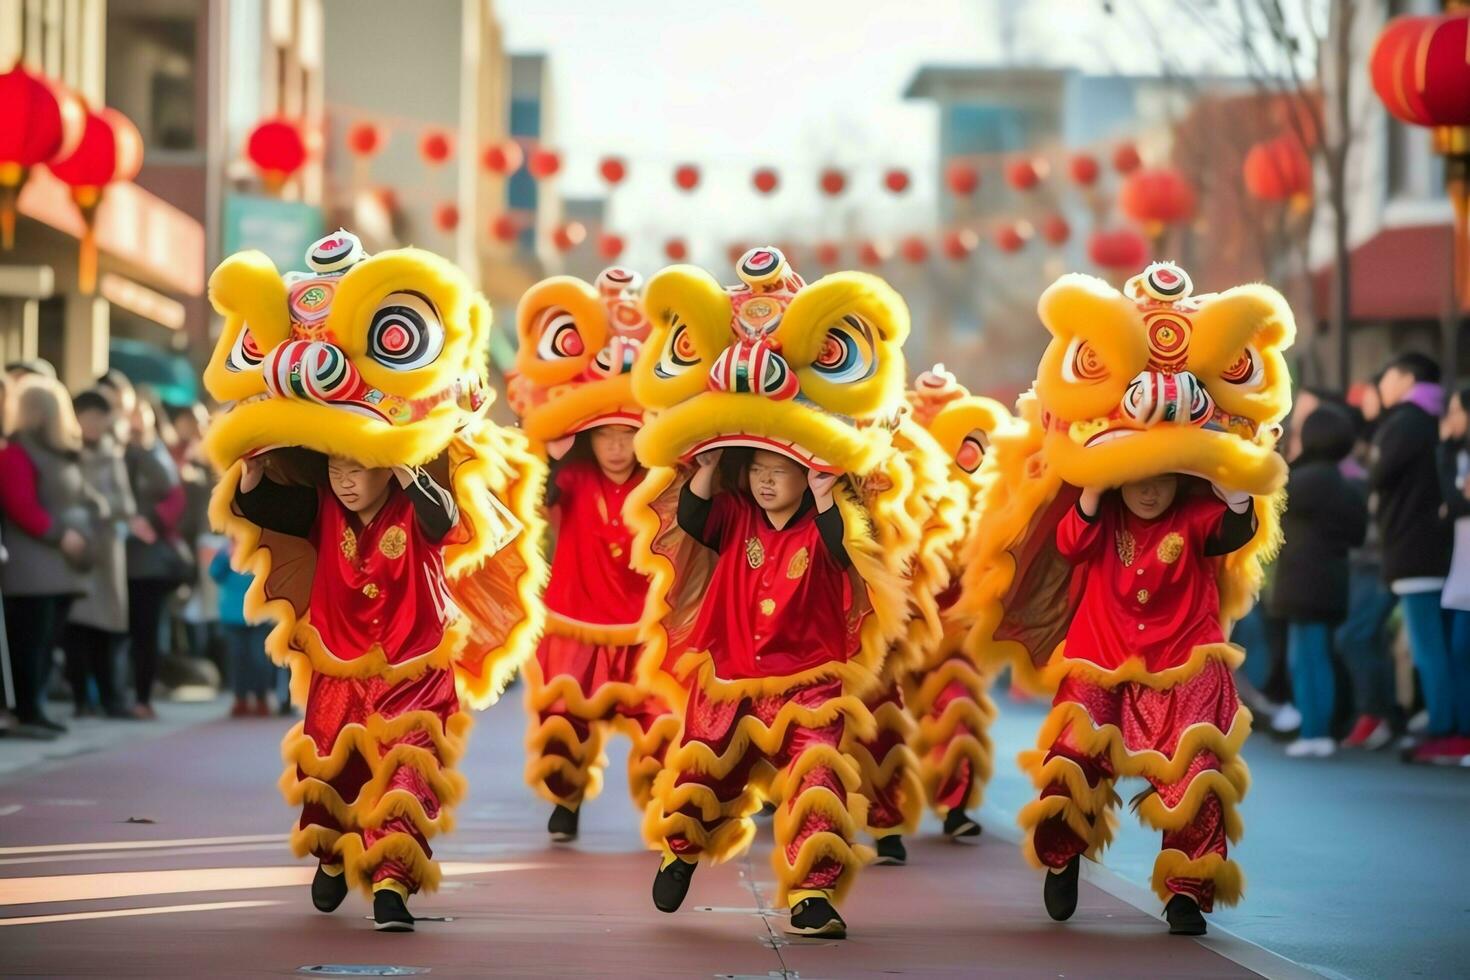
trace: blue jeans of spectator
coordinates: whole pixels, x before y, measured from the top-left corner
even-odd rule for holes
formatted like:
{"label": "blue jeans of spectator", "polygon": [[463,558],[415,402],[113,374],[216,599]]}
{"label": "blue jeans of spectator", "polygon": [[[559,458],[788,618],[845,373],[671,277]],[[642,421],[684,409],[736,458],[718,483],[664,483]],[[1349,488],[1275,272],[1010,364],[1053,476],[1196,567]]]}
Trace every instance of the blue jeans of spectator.
{"label": "blue jeans of spectator", "polygon": [[1470,736],[1470,611],[1458,610],[1446,610],[1449,618],[1449,665],[1454,687],[1454,700],[1455,734]]}
{"label": "blue jeans of spectator", "polygon": [[1353,568],[1350,579],[1348,616],[1336,632],[1336,648],[1350,674],[1353,703],[1357,714],[1381,718],[1395,714],[1395,681],[1386,630],[1388,621],[1398,600],[1383,584],[1375,567]]}
{"label": "blue jeans of spectator", "polygon": [[1330,737],[1335,698],[1335,681],[1330,649],[1331,629],[1326,622],[1291,621],[1288,627],[1288,657],[1296,706],[1303,717],[1299,736],[1304,739]]}
{"label": "blue jeans of spectator", "polygon": [[1440,605],[1441,594],[1438,590],[1405,594],[1400,596],[1413,660],[1418,673],[1429,718],[1428,735],[1441,736],[1455,734],[1457,730],[1456,705],[1462,698],[1457,690],[1470,682],[1462,670],[1453,670],[1449,642],[1448,617]]}
{"label": "blue jeans of spectator", "polygon": [[224,642],[228,651],[233,690],[237,698],[253,695],[263,699],[275,684],[274,669],[265,651],[265,640],[271,629],[271,624],[240,625],[224,624],[222,628]]}

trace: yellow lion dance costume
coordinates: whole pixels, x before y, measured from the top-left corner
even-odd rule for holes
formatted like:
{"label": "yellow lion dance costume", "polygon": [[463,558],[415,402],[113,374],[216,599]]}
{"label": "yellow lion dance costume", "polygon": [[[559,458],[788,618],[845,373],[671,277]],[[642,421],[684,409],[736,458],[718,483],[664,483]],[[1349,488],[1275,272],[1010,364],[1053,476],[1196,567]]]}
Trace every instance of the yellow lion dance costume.
{"label": "yellow lion dance costume", "polygon": [[[651,415],[635,442],[649,474],[628,502],[626,517],[636,527],[635,563],[651,575],[643,666],[648,685],[683,709],[683,728],[656,781],[644,824],[645,840],[664,854],[653,896],[660,910],[677,909],[698,860],[723,861],[746,850],[754,834],[751,816],[766,798],[776,803],[773,862],[780,900],[793,906],[789,931],[841,936],[846,928],[834,908],[869,852],[854,843],[865,818],[859,767],[843,747],[849,738],[872,739],[877,728],[862,698],[878,686],[885,654],[903,633],[909,614],[907,579],[922,532],[909,501],[916,481],[909,463],[877,420],[891,418],[901,404],[908,312],[897,294],[871,274],[838,272],[807,286],[775,248],[756,248],[738,262],[739,284],[726,289],[701,269],[679,265],[653,276],[643,297],[654,330],[634,369],[634,394]],[[814,488],[838,472],[829,509],[817,514],[811,493],[783,527],[773,526],[749,489],[758,465],[779,471],[794,462]],[[701,457],[698,477],[714,480],[712,498],[695,499],[688,461]],[[709,512],[697,533],[686,530],[686,507]]]}
{"label": "yellow lion dance costume", "polygon": [[[486,365],[490,309],[453,265],[430,253],[406,248],[368,258],[353,235],[340,231],[314,244],[307,257],[311,272],[280,274],[260,252],[243,252],[226,259],[210,278],[210,296],[226,324],[204,376],[206,387],[224,407],[209,431],[206,450],[223,475],[211,502],[212,521],[232,537],[234,566],[254,574],[246,615],[275,620],[267,648],[274,661],[291,667],[293,699],[305,706],[305,718],[284,738],[282,790],[303,812],[291,840],[296,854],[317,856],[324,875],[347,882],[406,895],[435,887],[440,876],[426,840],[452,826],[451,809],[466,789],[453,765],[463,751],[470,720],[463,703],[481,708],[493,702],[532,648],[543,618],[537,596],[545,575],[538,508],[545,470],[520,433],[489,422]],[[395,468],[380,509],[364,523],[350,509],[376,468]],[[433,512],[447,522],[442,537],[427,534],[422,514]],[[319,908],[336,907],[312,888]],[[342,496],[338,478],[356,480]]]}
{"label": "yellow lion dance costume", "polygon": [[546,279],[527,292],[519,305],[517,375],[508,393],[534,446],[554,459],[547,504],[554,517],[556,544],[546,596],[547,626],[534,658],[526,663],[526,706],[530,717],[526,779],[539,795],[556,806],[548,829],[557,841],[575,839],[579,806],[599,791],[607,762],[602,749],[611,731],[624,730],[633,741],[628,764],[629,791],[641,811],[649,802],[652,784],[679,723],[665,701],[638,685],[639,625],[647,595],[647,578],[629,567],[633,534],[622,519],[623,502],[644,476],[632,449],[632,437],[644,420],[632,391],[632,365],[651,328],[638,303],[639,277],[625,269],[609,268],[592,284],[567,276]]}
{"label": "yellow lion dance costume", "polygon": [[[1230,626],[1248,610],[1279,536],[1278,508],[1287,468],[1274,447],[1291,398],[1283,352],[1295,336],[1291,311],[1277,292],[1259,284],[1198,296],[1182,268],[1157,262],[1129,281],[1123,293],[1090,276],[1065,275],[1042,294],[1038,314],[1053,336],[1040,365],[1033,394],[1019,404],[1025,426],[996,435],[990,461],[1001,475],[984,490],[985,523],[970,555],[961,605],[978,617],[967,642],[986,657],[1009,663],[1022,686],[1057,692],[1035,750],[1020,757],[1041,796],[1020,813],[1029,859],[1056,872],[1047,878],[1047,906],[1054,918],[1065,919],[1075,908],[1077,857],[1097,855],[1112,837],[1117,778],[1144,777],[1151,787],[1133,802],[1142,821],[1164,834],[1152,881],[1175,932],[1201,934],[1211,904],[1238,902],[1243,880],[1226,847],[1242,833],[1237,808],[1249,778],[1239,754],[1251,717],[1236,697],[1231,671],[1245,654],[1225,640]],[[1096,492],[1122,485],[1122,496]]]}

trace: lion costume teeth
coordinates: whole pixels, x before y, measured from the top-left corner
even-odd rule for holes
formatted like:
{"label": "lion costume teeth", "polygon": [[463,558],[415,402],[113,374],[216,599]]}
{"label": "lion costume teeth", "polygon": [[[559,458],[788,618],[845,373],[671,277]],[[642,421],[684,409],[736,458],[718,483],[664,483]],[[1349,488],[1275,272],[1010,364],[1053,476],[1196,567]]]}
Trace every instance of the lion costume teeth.
{"label": "lion costume teeth", "polygon": [[[1035,751],[1021,759],[1043,797],[1023,812],[1028,855],[1039,861],[1037,835],[1043,828],[1054,846],[1063,820],[1094,855],[1111,837],[1114,777],[1146,776],[1159,788],[1139,814],[1168,833],[1191,825],[1206,797],[1217,800],[1228,838],[1239,836],[1238,804],[1247,784],[1244,763],[1236,757],[1250,721],[1228,684],[1228,668],[1239,662],[1241,650],[1226,643],[1199,644],[1168,669],[1147,668],[1139,658],[1107,670],[1078,655],[1069,658],[1063,642],[1080,596],[1069,565],[1058,552],[1057,527],[1077,499],[1078,487],[1110,487],[1170,472],[1200,476],[1225,492],[1254,496],[1255,531],[1248,543],[1214,562],[1223,631],[1248,611],[1279,538],[1279,513],[1286,466],[1274,449],[1280,422],[1290,408],[1290,383],[1283,354],[1294,338],[1293,315],[1279,293],[1263,285],[1240,286],[1218,294],[1194,295],[1190,277],[1176,265],[1160,262],[1130,279],[1122,293],[1088,275],[1064,275],[1043,293],[1037,309],[1051,336],[1033,389],[1018,402],[1018,424],[997,431],[981,472],[983,526],[967,550],[960,609],[975,618],[965,644],[983,663],[1012,666],[1014,681],[1035,691],[1061,691]],[[1085,688],[1131,699],[1123,710],[1155,711],[1177,686],[1219,702],[1176,740],[1149,747],[1128,742],[1116,717],[1096,717],[1079,701]],[[1167,900],[1173,881],[1207,906],[1239,899],[1239,868],[1223,858],[1223,840],[1207,861],[1167,848],[1156,866],[1155,888]],[[1169,563],[1179,556],[1166,540],[1156,560]]]}
{"label": "lion costume teeth", "polygon": [[[207,433],[206,450],[223,475],[211,499],[211,518],[234,539],[233,563],[256,576],[245,601],[248,617],[276,621],[266,646],[272,659],[293,669],[293,698],[302,704],[316,676],[360,684],[370,702],[397,684],[417,682],[453,666],[459,698],[478,708],[491,704],[532,649],[543,618],[537,597],[545,574],[538,507],[546,470],[521,433],[489,423],[484,412],[492,398],[483,364],[490,325],[489,307],[452,264],[428,252],[408,248],[368,257],[355,237],[342,230],[315,243],[306,257],[311,271],[280,274],[263,254],[248,251],[228,257],[210,277],[210,297],[225,324],[204,376],[209,393],[225,406]],[[377,642],[355,659],[328,648],[314,624],[308,603],[319,555],[309,540],[263,529],[243,516],[236,499],[245,459],[287,446],[352,459],[367,467],[424,466],[452,493],[460,519],[442,545],[451,603],[441,641],[428,653],[403,662]],[[432,888],[437,872],[417,838],[447,828],[464,780],[447,768],[461,752],[469,722],[452,695],[445,710],[406,710],[324,725],[309,717],[289,733],[282,748],[288,764],[282,782],[288,801],[315,815],[292,836],[297,850],[345,861],[348,878],[362,884],[384,863],[408,869],[409,887]],[[378,546],[389,560],[404,553],[403,530],[392,527]],[[354,790],[347,788],[346,773],[360,758],[373,776]],[[426,803],[408,790],[416,781],[435,789]],[[361,591],[372,599],[378,590],[369,582]]]}
{"label": "lion costume teeth", "polygon": [[[738,262],[738,284],[726,289],[701,269],[678,265],[653,276],[643,297],[653,330],[633,370],[634,393],[650,416],[636,440],[637,453],[651,472],[627,503],[626,517],[636,529],[635,564],[650,575],[644,666],[646,683],[693,712],[655,785],[644,834],[655,849],[673,837],[693,843],[707,860],[725,860],[747,846],[755,796],[788,793],[777,816],[779,846],[772,859],[783,899],[817,868],[840,868],[827,890],[840,897],[864,855],[852,837],[864,823],[857,768],[834,744],[823,743],[786,762],[773,761],[791,726],[841,726],[861,739],[876,733],[862,696],[876,687],[888,648],[902,636],[911,613],[907,591],[926,512],[914,502],[916,474],[887,425],[902,403],[902,345],[909,328],[908,312],[894,290],[872,275],[845,271],[806,285],[775,248],[755,248]],[[692,455],[714,447],[747,447],[778,451],[807,467],[843,472],[834,496],[843,519],[852,605],[847,614],[854,647],[846,658],[795,673],[735,679],[718,676],[710,651],[685,647],[715,560],[679,529],[673,515]],[[729,790],[681,784],[681,772],[722,781],[749,751],[765,757],[749,784]],[[719,738],[705,731],[708,705],[734,702],[753,706]],[[726,821],[715,833],[686,804],[697,789],[705,820]],[[797,792],[810,783],[824,788]]]}

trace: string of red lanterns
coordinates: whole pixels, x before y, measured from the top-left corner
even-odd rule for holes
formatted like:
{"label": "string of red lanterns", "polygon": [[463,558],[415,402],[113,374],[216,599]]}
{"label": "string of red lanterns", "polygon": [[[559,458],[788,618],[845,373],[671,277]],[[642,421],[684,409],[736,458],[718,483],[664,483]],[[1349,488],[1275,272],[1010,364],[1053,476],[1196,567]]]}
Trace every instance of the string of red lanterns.
{"label": "string of red lanterns", "polygon": [[82,138],[87,113],[78,96],[45,76],[31,72],[18,62],[9,71],[0,75],[0,244],[7,251],[13,248],[17,205],[21,189],[35,166],[69,156]]}
{"label": "string of red lanterns", "polygon": [[81,140],[69,156],[48,163],[48,167],[57,178],[69,186],[72,199],[82,216],[84,227],[78,258],[78,283],[81,293],[92,293],[96,287],[97,259],[95,228],[96,214],[108,185],[114,182],[132,180],[140,171],[143,159],[143,141],[135,125],[122,113],[108,106],[87,114]]}

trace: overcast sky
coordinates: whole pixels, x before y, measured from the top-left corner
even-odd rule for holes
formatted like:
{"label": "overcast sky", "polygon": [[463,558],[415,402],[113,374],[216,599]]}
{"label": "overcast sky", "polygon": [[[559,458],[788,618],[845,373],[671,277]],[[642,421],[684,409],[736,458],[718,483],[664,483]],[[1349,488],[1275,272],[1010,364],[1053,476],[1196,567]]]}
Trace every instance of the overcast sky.
{"label": "overcast sky", "polygon": [[[897,3],[868,0],[616,0],[501,0],[496,6],[510,51],[544,51],[550,56],[555,111],[553,143],[566,154],[562,192],[575,196],[602,192],[596,163],[609,152],[626,157],[630,175],[613,197],[610,226],[628,236],[630,264],[653,265],[666,230],[688,228],[697,261],[723,263],[723,243],[760,229],[808,240],[811,221],[837,221],[814,187],[819,168],[831,162],[850,170],[849,200],[866,190],[864,218],[878,232],[899,228],[916,213],[933,213],[937,127],[932,105],[902,100],[903,89],[921,64],[1001,64],[1071,66],[1098,73],[1157,74],[1161,67],[1154,36],[1167,35],[1174,63],[1193,65],[1199,74],[1239,72],[1242,61],[1199,26],[1199,13],[1234,10],[1234,4],[1161,0],[1115,0],[1111,16],[1101,0],[907,0]],[[700,163],[705,177],[700,192],[683,196],[672,187],[671,168],[686,160]],[[761,163],[782,168],[781,192],[763,199],[750,190],[750,172]],[[915,185],[901,200],[875,189],[888,166],[909,167]]]}

